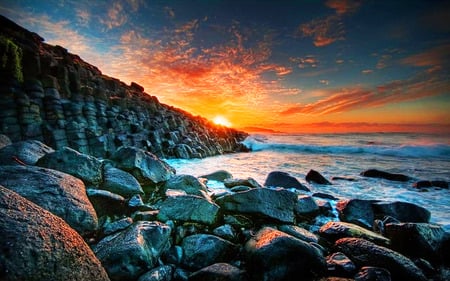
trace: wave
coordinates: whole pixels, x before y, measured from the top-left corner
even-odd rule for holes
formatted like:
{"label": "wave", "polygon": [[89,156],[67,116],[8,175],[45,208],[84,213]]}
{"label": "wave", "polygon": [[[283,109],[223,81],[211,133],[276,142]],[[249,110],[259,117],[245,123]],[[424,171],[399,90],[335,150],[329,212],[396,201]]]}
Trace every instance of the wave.
{"label": "wave", "polygon": [[369,143],[358,145],[319,145],[307,144],[285,143],[280,143],[272,142],[268,139],[248,137],[243,143],[247,147],[253,151],[271,151],[297,153],[324,154],[370,154],[386,156],[405,157],[420,158],[427,157],[450,158],[450,145],[444,144],[420,145],[401,145],[397,146],[379,145],[374,145],[373,143]]}

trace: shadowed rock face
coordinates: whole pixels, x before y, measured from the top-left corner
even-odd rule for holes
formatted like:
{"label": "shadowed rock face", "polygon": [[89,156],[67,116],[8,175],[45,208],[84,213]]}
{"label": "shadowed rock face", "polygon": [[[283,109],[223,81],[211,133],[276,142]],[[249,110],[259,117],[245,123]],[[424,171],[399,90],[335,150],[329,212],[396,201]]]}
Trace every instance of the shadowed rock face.
{"label": "shadowed rock face", "polygon": [[50,280],[59,281],[92,280],[105,281],[109,279],[104,269],[89,247],[74,229],[69,227],[63,220],[22,197],[10,190],[0,186],[0,276],[0,280],[10,281],[17,280]]}

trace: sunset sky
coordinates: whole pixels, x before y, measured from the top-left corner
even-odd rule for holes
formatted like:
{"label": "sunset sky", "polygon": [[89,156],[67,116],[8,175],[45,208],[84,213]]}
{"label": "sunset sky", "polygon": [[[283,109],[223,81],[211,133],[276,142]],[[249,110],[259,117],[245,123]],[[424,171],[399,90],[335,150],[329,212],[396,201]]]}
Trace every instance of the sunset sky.
{"label": "sunset sky", "polygon": [[281,131],[309,132],[334,131],[409,131],[450,132],[450,1],[334,0],[312,1],[227,0],[165,1],[126,0],[122,1],[83,1],[79,0],[41,1],[0,0],[0,13],[26,28],[39,34],[49,43],[61,45],[99,68],[104,74],[118,78],[127,83],[134,81],[142,85],[147,93],[157,96],[160,101],[212,120],[219,115],[237,128],[257,127]]}

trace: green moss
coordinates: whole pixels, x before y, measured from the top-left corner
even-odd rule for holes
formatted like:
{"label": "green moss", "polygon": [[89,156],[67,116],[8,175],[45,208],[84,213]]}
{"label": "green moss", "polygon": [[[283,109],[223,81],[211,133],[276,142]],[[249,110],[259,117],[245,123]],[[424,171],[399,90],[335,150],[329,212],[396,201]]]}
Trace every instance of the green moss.
{"label": "green moss", "polygon": [[22,61],[22,49],[17,45],[10,39],[0,35],[0,71],[8,76],[11,75],[11,78],[15,78],[18,82],[23,82]]}

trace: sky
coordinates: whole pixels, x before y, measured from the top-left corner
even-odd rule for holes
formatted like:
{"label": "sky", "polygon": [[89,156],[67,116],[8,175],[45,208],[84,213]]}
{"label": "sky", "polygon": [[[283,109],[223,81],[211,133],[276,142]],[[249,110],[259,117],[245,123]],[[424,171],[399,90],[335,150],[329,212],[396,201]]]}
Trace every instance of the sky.
{"label": "sky", "polygon": [[218,118],[234,127],[249,130],[258,128],[287,132],[319,132],[412,131],[450,133],[450,1],[332,0],[271,1],[267,0],[193,0],[161,1],[130,0],[96,1],[68,0],[44,1],[0,0],[0,13],[26,28],[41,35],[47,43],[61,45],[100,69],[103,74],[115,77],[127,83],[136,82],[144,87],[147,93],[158,97],[160,101],[212,120]]}

